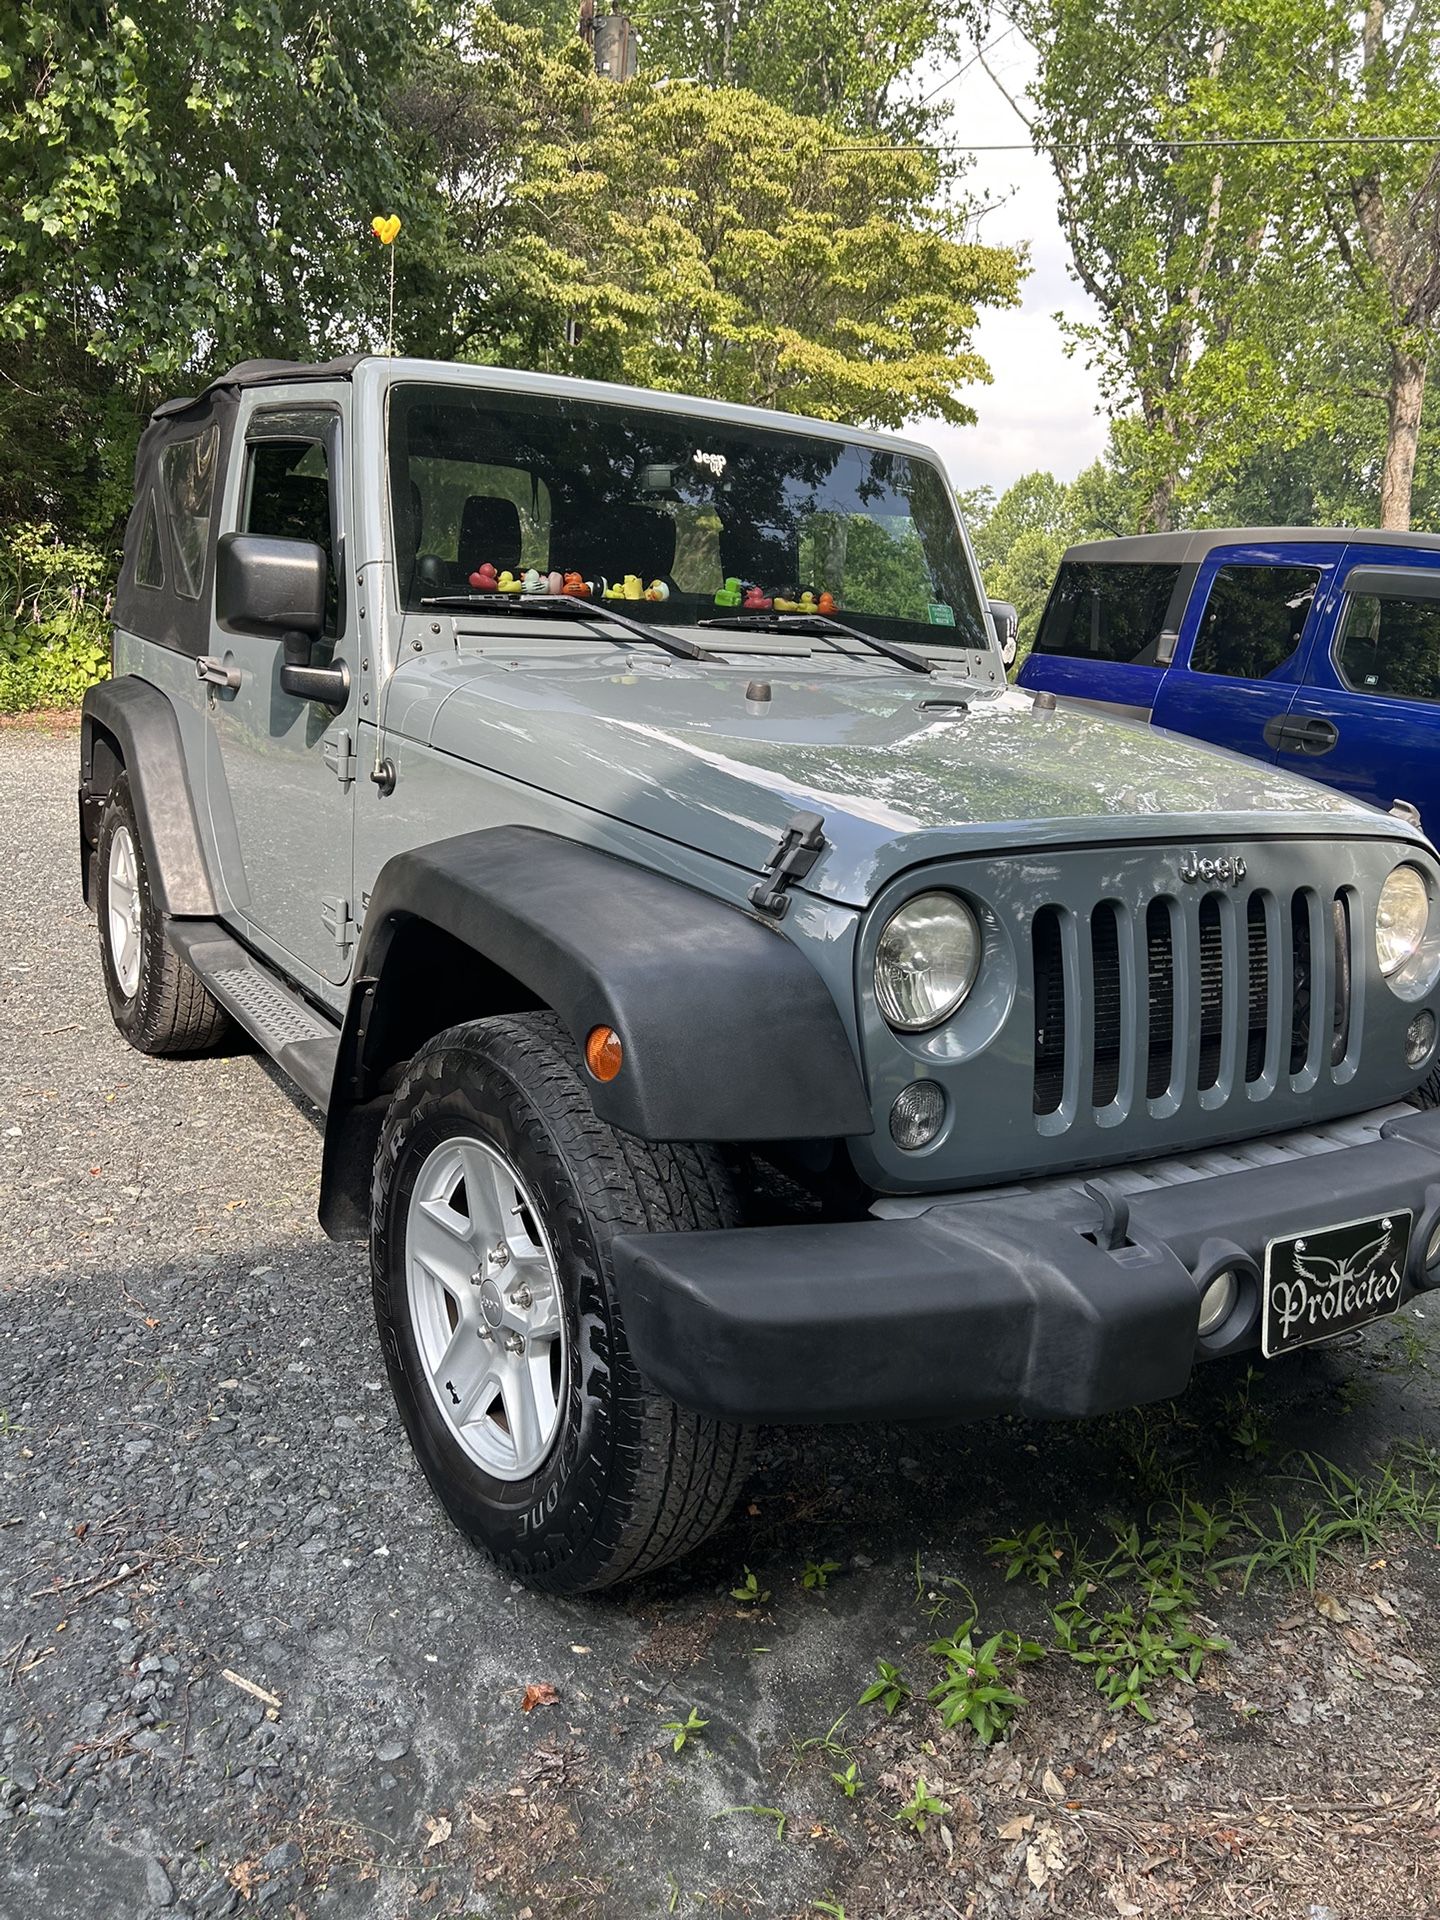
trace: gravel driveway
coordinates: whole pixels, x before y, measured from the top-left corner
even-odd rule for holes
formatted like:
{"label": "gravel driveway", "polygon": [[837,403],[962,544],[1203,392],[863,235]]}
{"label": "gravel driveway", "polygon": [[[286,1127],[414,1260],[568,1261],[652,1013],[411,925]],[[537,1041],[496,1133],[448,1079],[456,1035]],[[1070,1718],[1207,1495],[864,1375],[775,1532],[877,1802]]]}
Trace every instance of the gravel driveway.
{"label": "gravel driveway", "polygon": [[[1339,1460],[1371,1489],[1382,1453],[1440,1431],[1423,1314],[1258,1378],[1213,1368],[1179,1406],[1083,1428],[772,1435],[747,1503],[702,1557],[611,1598],[570,1603],[530,1597],[502,1578],[443,1522],[412,1461],[383,1385],[359,1247],[330,1245],[315,1227],[316,1117],[259,1058],[147,1062],[112,1031],[74,865],[74,733],[0,730],[0,1915],[72,1920],[170,1914],[637,1916],[683,1913],[984,1916],[1266,1912],[1316,1919],[1440,1912],[1440,1773],[1434,1747],[1440,1506],[1430,1455],[1309,1573],[1279,1549],[1246,1590],[1221,1541],[1194,1548],[1202,1596],[1185,1614],[1230,1650],[1204,1658],[1197,1686],[1156,1685],[1149,1720],[1105,1707],[1090,1666],[1054,1654],[1015,1675],[1027,1701],[1007,1739],[987,1748],[924,1702],[940,1668],[925,1646],[979,1608],[983,1632],[1011,1626],[1048,1642],[1072,1558],[986,1550],[1035,1526],[1142,1540],[1161,1508],[1337,1515],[1349,1497],[1333,1479],[1323,1500],[1286,1475],[1296,1447]],[[916,1698],[857,1707],[879,1657],[904,1670]],[[897,1819],[921,1779],[943,1812]],[[692,1712],[703,1724],[676,1753],[670,1730]]]}

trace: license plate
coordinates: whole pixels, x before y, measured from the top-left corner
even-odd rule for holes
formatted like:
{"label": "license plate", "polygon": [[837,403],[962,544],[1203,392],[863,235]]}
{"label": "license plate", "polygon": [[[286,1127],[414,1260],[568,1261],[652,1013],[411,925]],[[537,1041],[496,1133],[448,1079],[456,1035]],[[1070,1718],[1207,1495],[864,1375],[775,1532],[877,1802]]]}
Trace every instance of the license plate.
{"label": "license plate", "polygon": [[1270,1242],[1265,1251],[1261,1351],[1269,1358],[1332,1336],[1396,1311],[1401,1303],[1413,1218],[1409,1209]]}

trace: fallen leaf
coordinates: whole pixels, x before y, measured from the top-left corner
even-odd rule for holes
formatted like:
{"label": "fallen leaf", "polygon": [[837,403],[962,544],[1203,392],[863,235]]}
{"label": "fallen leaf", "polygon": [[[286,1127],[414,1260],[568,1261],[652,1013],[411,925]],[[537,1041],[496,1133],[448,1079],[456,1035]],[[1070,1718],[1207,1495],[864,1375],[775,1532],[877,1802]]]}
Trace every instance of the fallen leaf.
{"label": "fallen leaf", "polygon": [[550,1683],[531,1683],[525,1687],[521,1702],[522,1711],[528,1713],[537,1707],[557,1704],[559,1696],[556,1687]]}
{"label": "fallen leaf", "polygon": [[576,1655],[586,1655],[590,1654],[592,1650],[589,1646],[581,1644],[571,1644],[569,1650]]}
{"label": "fallen leaf", "polygon": [[1036,1829],[1033,1842],[1027,1847],[1025,1862],[1027,1876],[1037,1890],[1043,1888],[1054,1875],[1064,1871],[1067,1863],[1058,1830],[1048,1825]]}
{"label": "fallen leaf", "polygon": [[1043,1793],[1051,1800],[1060,1801],[1064,1799],[1066,1791],[1062,1783],[1054,1772],[1047,1768],[1043,1775],[1041,1784]]}
{"label": "fallen leaf", "polygon": [[1032,1814],[1026,1814],[1015,1818],[1000,1826],[998,1830],[998,1837],[1007,1841],[1015,1841],[1021,1839],[1034,1827],[1036,1817]]}
{"label": "fallen leaf", "polygon": [[1336,1597],[1326,1592],[1317,1591],[1314,1597],[1315,1610],[1328,1620],[1337,1624],[1343,1624],[1349,1622],[1351,1615]]}
{"label": "fallen leaf", "polygon": [[1143,1909],[1130,1902],[1121,1888],[1117,1886],[1113,1886],[1107,1890],[1109,1899],[1118,1914],[1129,1920],[1134,1916],[1140,1915]]}
{"label": "fallen leaf", "polygon": [[425,1845],[426,1851],[442,1844],[451,1837],[452,1823],[449,1818],[443,1815],[426,1816],[423,1823],[428,1835]]}
{"label": "fallen leaf", "polygon": [[1398,1617],[1398,1610],[1386,1599],[1380,1595],[1374,1595],[1372,1601],[1373,1606],[1383,1617],[1393,1619]]}

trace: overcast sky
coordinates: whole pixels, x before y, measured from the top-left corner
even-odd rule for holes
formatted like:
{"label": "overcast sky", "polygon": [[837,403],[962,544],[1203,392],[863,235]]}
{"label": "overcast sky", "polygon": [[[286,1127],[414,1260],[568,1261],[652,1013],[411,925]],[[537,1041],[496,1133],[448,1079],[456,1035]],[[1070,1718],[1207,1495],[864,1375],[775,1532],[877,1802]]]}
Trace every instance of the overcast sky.
{"label": "overcast sky", "polygon": [[[982,316],[975,344],[992,369],[993,383],[964,390],[979,416],[978,426],[957,429],[934,421],[916,423],[914,433],[941,450],[957,488],[988,484],[999,493],[1022,473],[1045,468],[1064,481],[1072,478],[1101,452],[1106,435],[1094,379],[1079,357],[1068,358],[1054,314],[1062,308],[1068,318],[1087,318],[1094,309],[1068,271],[1069,252],[1056,217],[1056,186],[1047,160],[1031,152],[977,153],[967,180],[970,188],[1005,200],[984,222],[981,237],[990,244],[1028,244],[1031,271],[1022,288],[1022,307]],[[953,103],[949,137],[982,143],[1024,141],[1025,128],[978,62],[944,95]],[[1013,31],[985,55],[1004,85],[1019,99],[1033,69],[1033,54]]]}

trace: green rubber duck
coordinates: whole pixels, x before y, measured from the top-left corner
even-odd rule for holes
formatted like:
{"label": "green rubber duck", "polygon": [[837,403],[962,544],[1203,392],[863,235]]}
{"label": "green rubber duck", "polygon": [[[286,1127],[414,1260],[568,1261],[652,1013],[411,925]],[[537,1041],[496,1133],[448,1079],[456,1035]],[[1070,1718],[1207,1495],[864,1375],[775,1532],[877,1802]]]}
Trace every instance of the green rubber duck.
{"label": "green rubber duck", "polygon": [[741,581],[737,576],[726,577],[724,585],[715,595],[714,604],[719,607],[740,607],[742,599]]}

